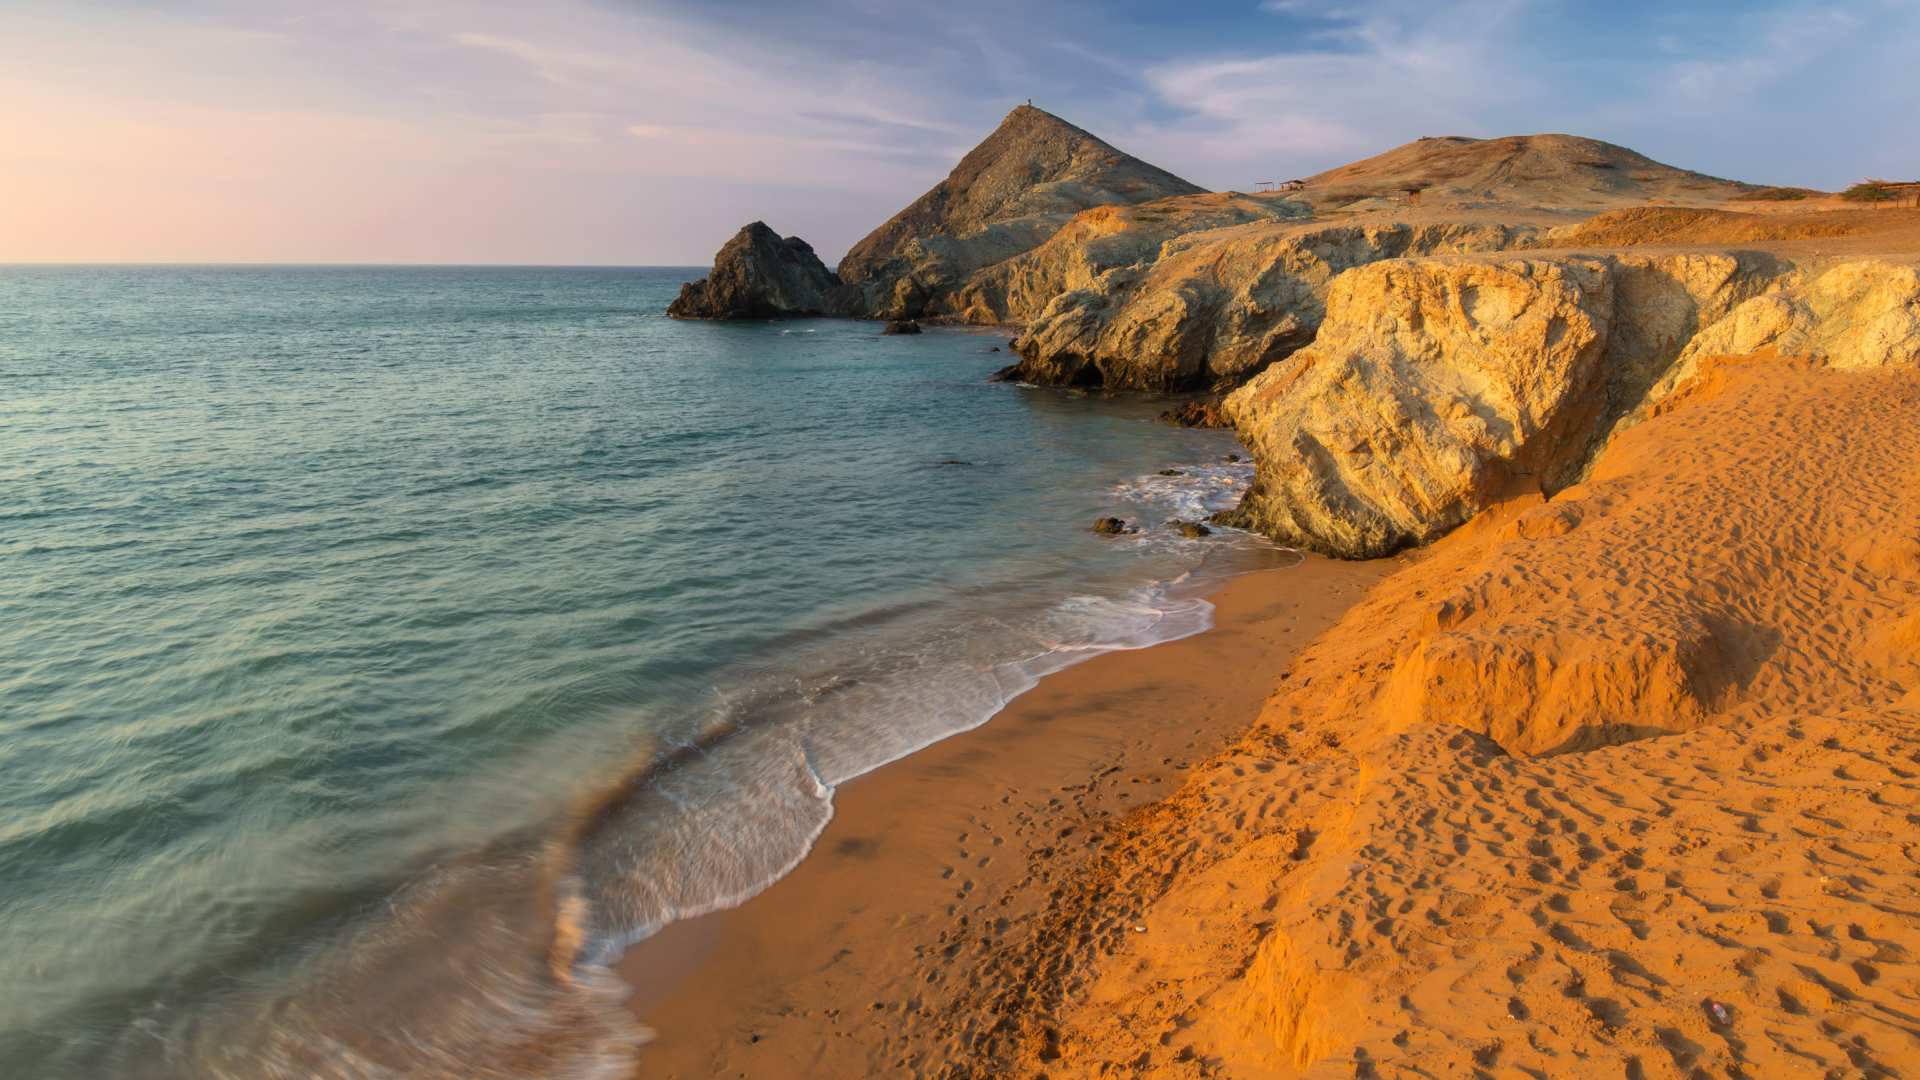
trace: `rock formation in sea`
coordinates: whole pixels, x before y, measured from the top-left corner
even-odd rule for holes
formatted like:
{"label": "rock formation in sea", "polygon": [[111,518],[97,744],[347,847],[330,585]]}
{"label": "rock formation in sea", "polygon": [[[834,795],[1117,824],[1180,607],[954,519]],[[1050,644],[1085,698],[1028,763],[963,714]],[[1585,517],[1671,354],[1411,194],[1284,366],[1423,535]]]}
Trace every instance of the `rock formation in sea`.
{"label": "rock formation in sea", "polygon": [[708,277],[686,284],[667,311],[672,317],[695,319],[764,318],[819,315],[852,314],[848,292],[834,273],[826,268],[808,243],[797,237],[782,237],[763,222],[756,221],[742,228],[718,253]]}
{"label": "rock formation in sea", "polygon": [[[720,253],[706,287],[696,283],[674,305],[684,317],[764,317],[769,300],[819,298],[817,304],[774,303],[788,313],[835,314],[892,320],[931,317],[991,324],[1006,321],[1004,312],[990,307],[956,308],[956,297],[976,274],[1043,243],[1082,210],[1202,193],[1202,188],[1120,151],[1092,135],[1038,108],[1026,104],[1014,110],[939,183],[851,248],[833,276],[797,237],[782,242],[805,250],[803,258],[769,257],[771,232],[746,244],[738,235]],[[803,277],[813,288],[792,295],[790,262],[806,263]],[[751,247],[754,257],[741,258],[740,247]]]}

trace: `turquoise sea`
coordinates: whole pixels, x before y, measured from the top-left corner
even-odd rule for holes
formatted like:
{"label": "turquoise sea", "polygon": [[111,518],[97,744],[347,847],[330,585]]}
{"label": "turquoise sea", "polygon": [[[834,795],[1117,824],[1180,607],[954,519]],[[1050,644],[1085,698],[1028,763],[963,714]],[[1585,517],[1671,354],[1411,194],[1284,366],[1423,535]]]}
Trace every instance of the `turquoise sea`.
{"label": "turquoise sea", "polygon": [[[829,817],[836,784],[987,719],[1044,673],[1107,649],[1141,646],[1204,628],[1206,583],[1271,556],[1250,537],[1184,540],[1158,523],[1230,505],[1251,476],[1230,436],[1153,423],[1164,402],[1036,390],[986,380],[1009,357],[1004,335],[946,330],[895,338],[856,322],[678,323],[661,314],[690,268],[0,267],[0,1045],[0,1077],[623,1075],[637,1040],[605,960],[669,920],[750,897],[799,859]],[[1087,525],[1109,512],[1148,524],[1140,537],[1102,540]]]}

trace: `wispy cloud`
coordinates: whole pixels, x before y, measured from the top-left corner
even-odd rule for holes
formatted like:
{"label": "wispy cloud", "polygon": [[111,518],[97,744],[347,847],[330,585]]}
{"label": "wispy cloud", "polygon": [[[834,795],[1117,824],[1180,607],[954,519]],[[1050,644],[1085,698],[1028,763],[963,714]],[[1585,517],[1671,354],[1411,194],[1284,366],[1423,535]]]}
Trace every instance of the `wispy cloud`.
{"label": "wispy cloud", "polygon": [[1538,0],[1285,0],[1107,7],[1088,0],[976,0],[964,10],[931,1],[819,0],[814,3],[682,0],[346,0],[322,6],[287,0],[185,0],[162,9],[17,0],[0,10],[0,258],[403,258],[523,261],[697,261],[746,220],[761,217],[833,254],[935,181],[1011,107],[1028,97],[1128,150],[1210,187],[1310,172],[1423,134],[1570,130],[1628,144],[1674,163],[1754,180],[1834,185],[1864,173],[1917,174],[1920,12],[1909,0],[1862,0],[1843,9],[1806,0],[1758,0],[1735,17],[1697,6]]}
{"label": "wispy cloud", "polygon": [[544,80],[564,86],[585,77],[603,77],[620,69],[622,65],[618,59],[604,54],[573,48],[554,48],[509,36],[472,31],[463,31],[452,35],[452,42],[465,47],[500,54],[524,63]]}

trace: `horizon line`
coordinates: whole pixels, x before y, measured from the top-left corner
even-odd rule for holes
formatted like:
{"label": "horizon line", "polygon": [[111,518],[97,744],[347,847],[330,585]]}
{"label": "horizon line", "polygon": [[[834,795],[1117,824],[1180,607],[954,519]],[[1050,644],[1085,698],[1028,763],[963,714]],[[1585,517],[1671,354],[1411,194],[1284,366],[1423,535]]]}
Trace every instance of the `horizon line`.
{"label": "horizon line", "polygon": [[702,269],[702,263],[592,263],[379,261],[261,260],[0,260],[0,268],[59,267],[80,268],[84,267],[269,268],[329,268],[551,269]]}

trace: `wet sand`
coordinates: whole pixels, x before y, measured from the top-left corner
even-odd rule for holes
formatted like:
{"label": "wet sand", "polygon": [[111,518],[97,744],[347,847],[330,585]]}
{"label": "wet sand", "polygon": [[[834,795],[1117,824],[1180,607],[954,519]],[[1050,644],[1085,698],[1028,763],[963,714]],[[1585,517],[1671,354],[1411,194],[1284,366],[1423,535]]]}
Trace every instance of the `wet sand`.
{"label": "wet sand", "polygon": [[619,968],[636,990],[632,1008],[658,1035],[642,1054],[641,1076],[862,1076],[897,1070],[904,1057],[918,1057],[967,966],[953,958],[960,950],[982,951],[1044,922],[1055,868],[1084,865],[1130,811],[1170,794],[1196,765],[1246,730],[1297,652],[1336,621],[1394,562],[1359,564],[1312,559],[1231,579],[1215,596],[1214,628],[1200,635],[1147,649],[1107,654],[1050,676],[983,727],[954,737],[841,787],[834,819],[805,863],[742,907],[674,925],[630,951]]}

